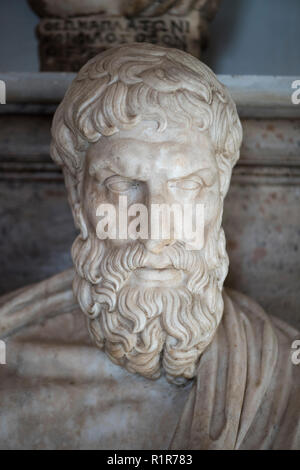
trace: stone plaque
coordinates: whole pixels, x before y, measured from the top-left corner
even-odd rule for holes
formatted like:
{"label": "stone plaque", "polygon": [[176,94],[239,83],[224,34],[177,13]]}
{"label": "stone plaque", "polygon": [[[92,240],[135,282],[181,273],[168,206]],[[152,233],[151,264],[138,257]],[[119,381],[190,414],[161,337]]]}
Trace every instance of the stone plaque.
{"label": "stone plaque", "polygon": [[67,71],[76,71],[88,60],[100,52],[116,45],[134,42],[148,42],[164,46],[177,48],[190,53],[196,56],[200,56],[200,26],[201,18],[198,11],[193,10],[185,16],[181,17],[167,14],[159,17],[135,17],[92,15],[94,16],[81,16],[70,18],[42,18],[38,28],[38,34],[40,41],[40,53],[44,71],[52,71],[56,70]]}

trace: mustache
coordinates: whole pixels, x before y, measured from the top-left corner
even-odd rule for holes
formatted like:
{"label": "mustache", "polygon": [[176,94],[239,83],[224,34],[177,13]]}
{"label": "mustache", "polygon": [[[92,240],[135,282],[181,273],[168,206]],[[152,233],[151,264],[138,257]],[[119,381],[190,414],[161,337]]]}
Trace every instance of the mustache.
{"label": "mustache", "polygon": [[[104,279],[109,279],[113,277],[111,280],[114,288],[118,290],[118,285],[124,282],[135,269],[147,267],[147,261],[150,253],[142,242],[138,241],[117,247],[107,247],[104,241],[102,241],[91,235],[87,240],[83,240],[78,237],[75,241],[72,248],[72,256],[77,271],[80,276],[95,285],[102,283]],[[186,250],[183,242],[177,241],[172,245],[164,249],[164,256],[168,261],[169,267],[179,270],[190,272],[195,271],[203,262],[204,257],[202,251],[190,250]]]}
{"label": "mustache", "polygon": [[[116,307],[116,295],[125,284],[132,274],[135,269],[142,268],[147,266],[147,259],[149,252],[143,243],[138,241],[119,247],[107,247],[104,241],[100,241],[95,237],[91,236],[86,241],[79,238],[75,240],[72,250],[72,254],[77,272],[83,281],[88,281],[93,288],[93,293],[94,301],[112,313]],[[197,294],[201,294],[209,283],[210,273],[205,258],[202,251],[185,250],[184,243],[178,241],[171,246],[165,248],[164,253],[167,257],[169,263],[173,268],[190,273],[186,283],[187,289],[192,293]],[[80,290],[80,279],[76,279],[74,285],[75,291]],[[86,290],[86,295],[89,299],[91,294]],[[86,304],[86,299],[81,300]]]}

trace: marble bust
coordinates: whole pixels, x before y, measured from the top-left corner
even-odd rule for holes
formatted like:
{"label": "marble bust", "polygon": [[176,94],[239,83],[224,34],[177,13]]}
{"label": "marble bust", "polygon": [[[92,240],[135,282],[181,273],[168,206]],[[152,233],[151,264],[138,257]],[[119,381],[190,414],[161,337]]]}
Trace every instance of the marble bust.
{"label": "marble bust", "polygon": [[[291,344],[300,333],[280,320],[269,316],[253,301],[244,295],[223,287],[228,268],[225,238],[221,223],[224,199],[229,186],[232,169],[238,159],[242,130],[234,102],[210,69],[194,57],[182,51],[139,43],[112,48],[90,60],[78,73],[57,110],[53,119],[51,156],[62,167],[74,220],[80,232],[72,247],[74,269],[0,298],[0,337],[6,338],[11,360],[1,370],[0,446],[4,448],[191,449],[300,449],[300,371],[291,360]],[[176,217],[171,220],[168,237],[151,237],[143,225],[152,225],[154,205],[204,206],[202,245],[191,249]],[[120,209],[120,197],[127,197],[128,211],[135,203],[141,209],[135,219],[135,236],[120,234],[120,221],[125,215]],[[99,205],[115,208],[116,219],[109,215],[107,221],[116,236],[109,237],[104,225],[99,229]],[[148,217],[141,219],[142,207],[146,209]],[[127,219],[128,226],[135,217],[131,214]],[[159,220],[163,226],[167,219],[163,217]]]}

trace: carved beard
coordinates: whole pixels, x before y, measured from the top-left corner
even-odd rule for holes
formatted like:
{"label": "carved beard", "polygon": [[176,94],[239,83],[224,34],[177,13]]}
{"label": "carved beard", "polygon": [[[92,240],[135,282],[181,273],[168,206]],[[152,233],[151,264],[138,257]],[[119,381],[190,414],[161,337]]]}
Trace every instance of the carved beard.
{"label": "carved beard", "polygon": [[148,287],[130,284],[129,280],[134,270],[145,266],[146,249],[140,241],[116,248],[106,248],[106,242],[101,241],[92,233],[85,241],[78,237],[71,248],[76,271],[74,282],[74,291],[81,308],[88,318],[88,329],[96,344],[103,349],[113,362],[124,367],[129,371],[153,379],[158,378],[163,370],[169,381],[180,384],[195,376],[197,363],[201,354],[211,341],[221,319],[223,311],[222,288],[228,267],[228,258],[226,253],[224,232],[220,226],[210,234],[209,240],[201,251],[186,251],[182,243],[178,242],[166,249],[174,268],[184,270],[188,275],[186,284],[176,288]]}

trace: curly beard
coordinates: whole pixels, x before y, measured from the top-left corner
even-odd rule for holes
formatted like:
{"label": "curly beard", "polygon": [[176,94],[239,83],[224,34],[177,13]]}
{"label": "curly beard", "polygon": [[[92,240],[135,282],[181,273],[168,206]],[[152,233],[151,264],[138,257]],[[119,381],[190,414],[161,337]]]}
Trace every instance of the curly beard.
{"label": "curly beard", "polygon": [[100,240],[91,233],[85,241],[78,236],[71,249],[76,271],[73,288],[81,309],[87,315],[89,332],[96,343],[113,362],[124,367],[129,371],[153,379],[158,378],[163,370],[170,382],[181,384],[195,376],[197,363],[201,354],[211,341],[221,319],[223,311],[222,286],[228,270],[228,260],[225,248],[224,231],[220,228],[214,230],[202,251],[187,251],[182,243],[177,242],[172,246],[165,249],[174,268],[182,271],[188,276],[185,285],[174,287],[147,287],[130,283],[132,274],[136,269],[144,267],[147,254],[144,244],[140,242],[129,243],[121,247],[108,247],[106,242]]}

